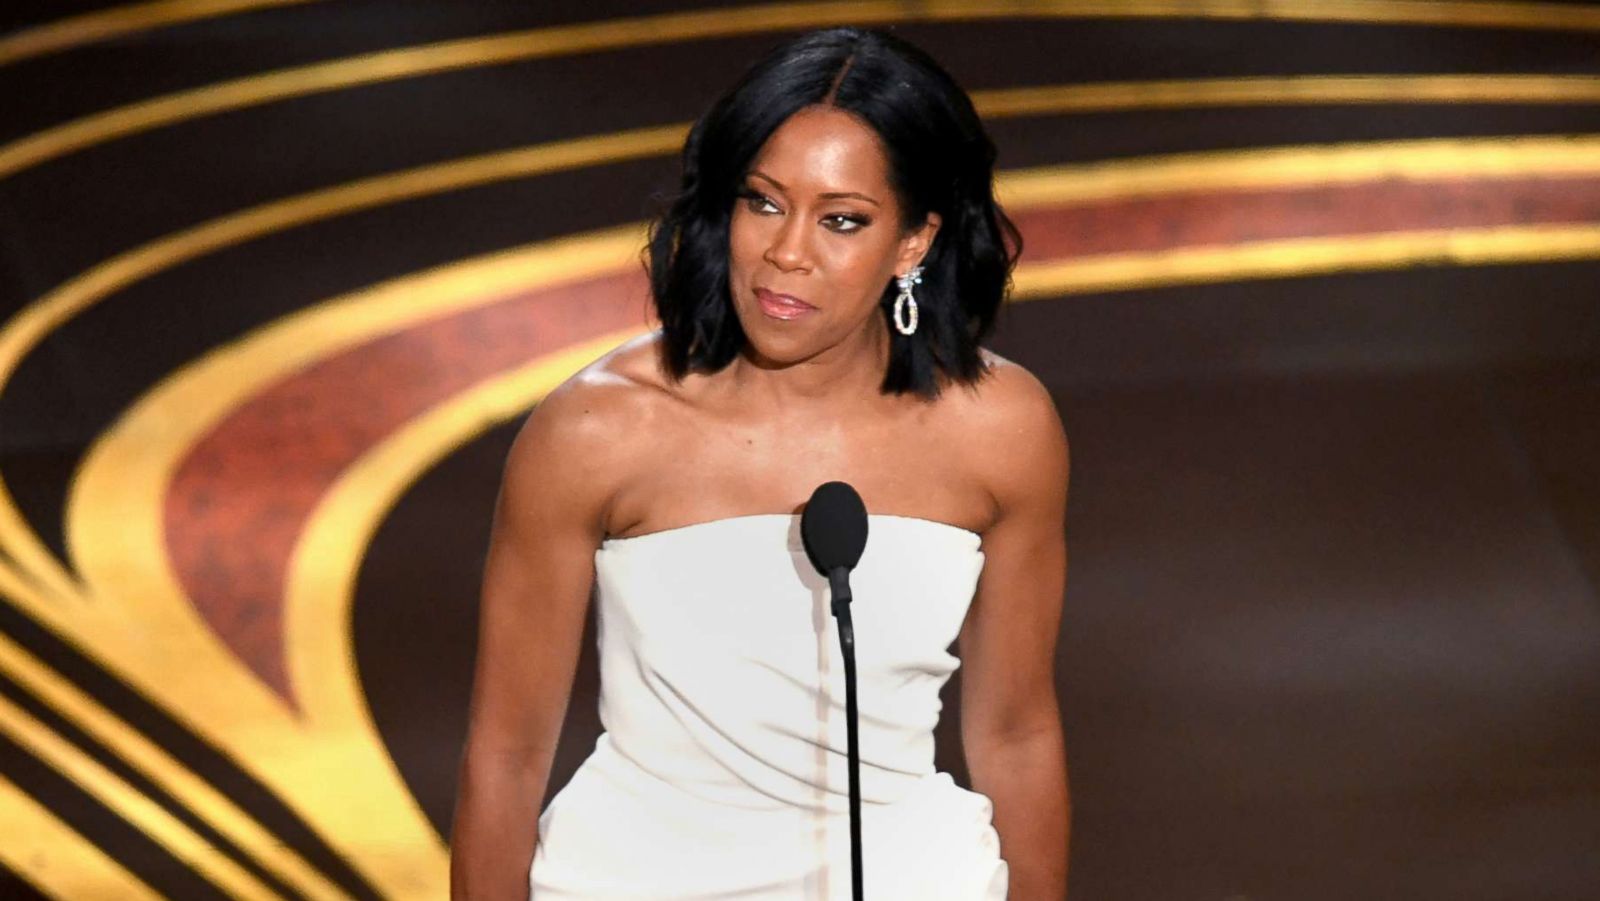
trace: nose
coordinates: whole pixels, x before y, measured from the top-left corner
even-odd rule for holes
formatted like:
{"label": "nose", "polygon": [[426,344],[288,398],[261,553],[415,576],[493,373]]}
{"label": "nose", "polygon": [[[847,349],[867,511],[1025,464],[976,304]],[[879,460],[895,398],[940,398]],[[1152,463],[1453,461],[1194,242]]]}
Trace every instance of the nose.
{"label": "nose", "polygon": [[782,270],[809,269],[809,249],[806,242],[805,222],[798,216],[789,216],[778,226],[764,255],[767,261]]}

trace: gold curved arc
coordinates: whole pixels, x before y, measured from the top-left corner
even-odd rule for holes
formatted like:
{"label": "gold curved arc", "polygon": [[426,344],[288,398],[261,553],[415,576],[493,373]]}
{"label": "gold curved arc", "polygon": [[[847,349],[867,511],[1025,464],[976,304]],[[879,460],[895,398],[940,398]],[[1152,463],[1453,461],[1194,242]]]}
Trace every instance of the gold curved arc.
{"label": "gold curved arc", "polygon": [[1385,178],[1422,180],[1444,178],[1568,177],[1600,173],[1600,134],[1578,134],[1467,138],[1437,138],[1255,148],[1244,150],[1196,151],[1079,164],[1051,165],[1008,171],[996,180],[996,198],[1009,207],[1025,208],[1176,194],[1369,182]]}
{"label": "gold curved arc", "polygon": [[[347,343],[403,328],[408,323],[482,305],[514,291],[525,292],[621,271],[632,263],[646,236],[643,222],[629,226],[528,245],[404,277],[325,302],[281,321],[240,343],[207,369],[194,371],[173,393],[149,399],[147,417],[156,418],[205,398],[228,409],[289,368],[335,353]],[[406,446],[411,439],[393,436],[346,471],[318,508],[296,548],[286,593],[289,669],[295,693],[310,720],[362,726],[378,736],[358,691],[359,675],[350,667],[348,602],[357,565],[378,520],[397,496],[390,489],[402,489],[437,458],[390,457],[394,448]],[[466,392],[404,426],[404,434],[447,426],[452,435],[472,435],[525,410],[568,375],[645,328],[622,329],[546,356]]]}
{"label": "gold curved arc", "polygon": [[166,26],[258,9],[309,3],[317,0],[152,0],[82,14],[30,27],[0,38],[0,66],[96,42]]}
{"label": "gold curved arc", "polygon": [[266,869],[303,896],[320,901],[338,901],[349,897],[286,845],[225,796],[172,757],[165,750],[115,716],[8,637],[0,633],[0,671],[66,719],[81,728],[154,783],[164,789],[198,817],[213,826]]}
{"label": "gold curved arc", "polygon": [[626,341],[647,332],[643,325],[594,338],[539,358],[467,390],[410,421],[346,469],[313,514],[296,547],[287,582],[287,626],[291,673],[297,687],[312,688],[319,704],[341,708],[328,714],[358,718],[373,737],[379,735],[366,706],[352,657],[351,614],[359,565],[382,519],[409,486],[447,454],[492,427],[521,415],[579,369]]}
{"label": "gold curved arc", "polygon": [[1511,263],[1600,258],[1600,226],[1583,224],[1408,231],[1370,235],[1345,235],[1265,241],[1237,245],[1091,257],[1083,259],[1019,265],[1014,274],[1013,301],[1098,292],[1228,281],[1403,268],[1424,265],[1478,266]]}
{"label": "gold curved arc", "polygon": [[[98,601],[94,620],[73,619],[97,657],[254,775],[388,897],[433,897],[444,893],[445,850],[389,759],[360,699],[358,683],[305,682],[303,652],[290,646],[288,663],[302,710],[289,711],[211,634],[170,572],[163,536],[162,498],[184,453],[224,417],[279,378],[361,343],[520,291],[617,271],[633,260],[645,237],[641,226],[629,226],[428,270],[306,308],[179,369],[136,402],[96,443],[87,455],[68,499],[66,528],[86,585]],[[331,635],[345,635],[347,625],[334,622]],[[331,779],[342,787],[335,796],[324,789]],[[286,625],[306,617],[286,610]],[[331,602],[300,595],[299,604]],[[161,636],[162,644],[152,650],[150,635]]]}
{"label": "gold curved arc", "polygon": [[[52,330],[106,296],[155,273],[203,255],[271,233],[363,209],[497,181],[666,153],[682,142],[687,126],[676,125],[536,145],[383,175],[262,205],[217,219],[149,243],[103,262],[56,288],[0,327],[0,392],[4,389],[20,360]],[[0,478],[0,543],[33,578],[65,598],[82,595],[75,579],[28,528],[6,486]]]}
{"label": "gold curved arc", "polygon": [[1014,18],[1078,18],[1101,17],[1252,19],[1600,31],[1600,10],[1549,3],[1489,3],[1470,0],[1328,0],[1314,3],[1260,2],[1256,0],[1120,0],[1042,0],[1026,4],[939,0],[915,4],[846,0],[842,2],[781,3],[662,14],[543,28],[425,44],[274,71],[178,92],[75,119],[0,147],[0,179],[45,161],[110,140],[195,118],[307,95],[423,75],[531,59],[668,43],[846,24],[881,25],[904,21],[957,21]]}
{"label": "gold curved arc", "polygon": [[1462,103],[1580,104],[1600,102],[1600,76],[1520,74],[1494,75],[1454,74],[1418,75],[1365,75],[1269,76],[1260,77],[1131,81],[1037,86],[972,92],[975,107],[985,117],[1010,117],[1150,109],[1180,109],[1227,106],[1332,105],[1339,104]]}
{"label": "gold curved arc", "polygon": [[234,897],[248,901],[268,901],[279,897],[239,865],[160,806],[55,733],[5,696],[0,695],[0,731],[128,822],[201,876]]}
{"label": "gold curved arc", "polygon": [[[27,580],[24,574],[7,563],[0,562],[0,601],[8,598],[13,599],[16,603],[30,607],[40,607],[58,605],[63,601],[58,598],[51,598]],[[5,546],[4,540],[0,538],[0,546]]]}
{"label": "gold curved arc", "polygon": [[0,807],[5,813],[0,819],[0,862],[46,896],[63,901],[110,896],[129,901],[162,901],[161,896],[99,847],[83,837],[14,783],[0,773]]}
{"label": "gold curved arc", "polygon": [[51,330],[105,296],[170,267],[269,234],[369,208],[510,179],[664,154],[676,147],[686,134],[687,125],[678,124],[533,145],[385,174],[264,204],[205,222],[117,255],[60,285],[15,316],[0,329],[0,389],[8,382],[22,356]]}

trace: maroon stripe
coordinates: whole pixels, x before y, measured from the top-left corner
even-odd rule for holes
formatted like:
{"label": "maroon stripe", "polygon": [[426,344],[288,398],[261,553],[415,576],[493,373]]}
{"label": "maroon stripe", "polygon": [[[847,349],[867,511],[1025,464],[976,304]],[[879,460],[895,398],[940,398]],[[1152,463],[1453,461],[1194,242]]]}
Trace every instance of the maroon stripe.
{"label": "maroon stripe", "polygon": [[247,400],[193,447],[180,464],[164,501],[165,539],[180,582],[201,615],[232,650],[273,689],[292,704],[283,649],[284,587],[290,554],[316,504],[349,465],[410,420],[476,384],[543,355],[608,332],[644,322],[645,287],[636,270],[522,295],[431,320],[335,354],[291,375]]}
{"label": "maroon stripe", "polygon": [[1396,178],[1369,182],[1239,190],[1199,191],[1140,198],[1115,199],[1026,211],[1014,217],[1025,238],[1025,261],[1034,262],[1103,254],[1158,251],[1186,247],[1229,245],[1286,238],[1369,234],[1395,231],[1540,224],[1600,222],[1600,175],[1540,178],[1407,180]]}

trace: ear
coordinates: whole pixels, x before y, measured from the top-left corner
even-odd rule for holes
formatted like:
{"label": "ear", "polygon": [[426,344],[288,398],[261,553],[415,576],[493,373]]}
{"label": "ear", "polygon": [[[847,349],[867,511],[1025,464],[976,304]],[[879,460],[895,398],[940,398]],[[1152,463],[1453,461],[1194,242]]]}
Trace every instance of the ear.
{"label": "ear", "polygon": [[937,212],[929,212],[923,224],[906,234],[901,240],[895,262],[895,276],[902,275],[921,263],[932,243],[943,220]]}

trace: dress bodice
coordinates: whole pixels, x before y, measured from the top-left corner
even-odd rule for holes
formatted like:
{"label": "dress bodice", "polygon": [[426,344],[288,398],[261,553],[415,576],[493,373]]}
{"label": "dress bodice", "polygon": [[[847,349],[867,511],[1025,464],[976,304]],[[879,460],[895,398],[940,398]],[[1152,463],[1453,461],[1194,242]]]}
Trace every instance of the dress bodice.
{"label": "dress bodice", "polygon": [[[626,538],[606,539],[595,553],[601,675],[600,717],[613,748],[642,769],[704,800],[740,807],[793,807],[845,811],[848,797],[844,672],[827,581],[813,569],[802,545],[798,514],[753,514],[719,519]],[[944,522],[886,514],[871,514],[866,549],[851,576],[856,643],[862,802],[893,802],[934,772],[933,733],[940,711],[939,691],[960,662],[948,649],[961,629],[984,562],[980,535]]]}

